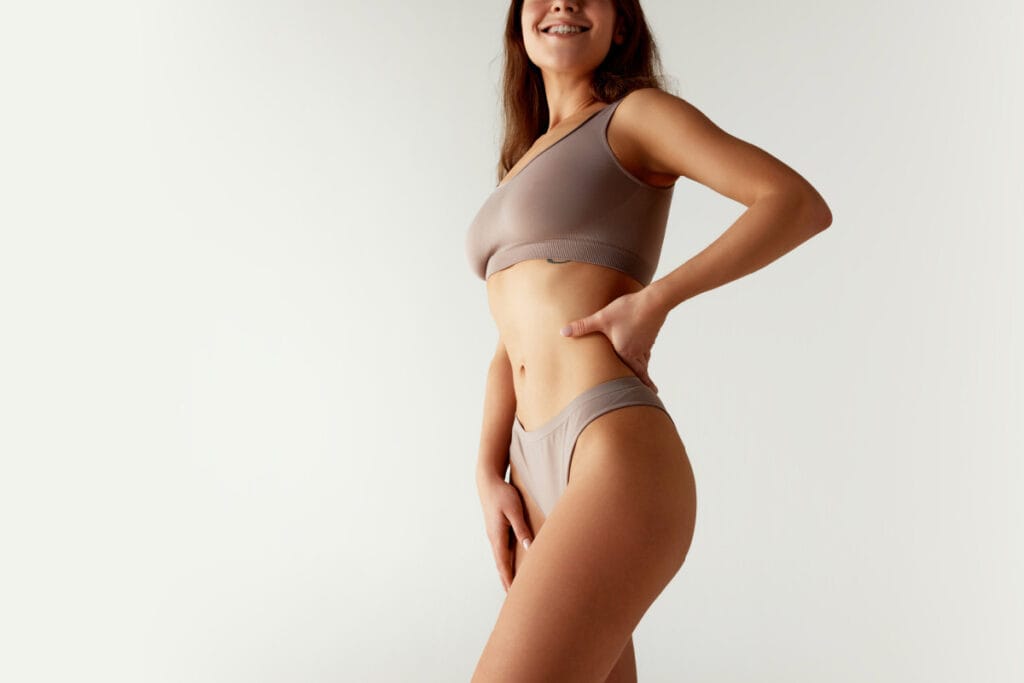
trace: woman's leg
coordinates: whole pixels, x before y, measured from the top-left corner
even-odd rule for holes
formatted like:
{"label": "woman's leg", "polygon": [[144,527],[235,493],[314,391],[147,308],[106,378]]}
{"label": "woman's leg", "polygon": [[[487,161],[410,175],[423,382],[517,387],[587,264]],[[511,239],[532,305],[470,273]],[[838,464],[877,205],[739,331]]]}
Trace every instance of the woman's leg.
{"label": "woman's leg", "polygon": [[[535,539],[543,525],[545,517],[539,506],[530,496],[520,477],[515,465],[510,465],[510,481],[519,490],[523,503],[525,517]],[[635,652],[631,635],[615,665],[604,683],[637,683]],[[528,552],[519,542],[514,549],[514,570],[513,583]]]}
{"label": "woman's leg", "polygon": [[516,575],[473,676],[474,683],[492,683],[512,681],[586,683],[606,680],[626,650],[633,629],[682,564],[692,539],[696,508],[696,494],[692,471],[681,440],[667,412],[653,406],[630,406],[609,411],[589,422],[577,439],[567,487],[525,553],[517,546]]}
{"label": "woman's leg", "polygon": [[632,637],[630,637],[612,670],[606,679],[604,683],[637,683],[637,673],[634,649]]}

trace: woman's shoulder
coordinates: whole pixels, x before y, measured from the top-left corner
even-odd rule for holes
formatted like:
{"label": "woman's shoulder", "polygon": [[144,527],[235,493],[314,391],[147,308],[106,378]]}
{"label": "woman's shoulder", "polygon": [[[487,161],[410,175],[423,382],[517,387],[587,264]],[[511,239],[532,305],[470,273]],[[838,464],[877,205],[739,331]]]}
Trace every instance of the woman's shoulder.
{"label": "woman's shoulder", "polygon": [[[675,182],[680,174],[668,172],[652,161],[656,151],[651,148],[664,144],[671,134],[670,130],[664,130],[660,122],[664,121],[663,112],[676,108],[681,99],[657,87],[646,87],[633,90],[619,99],[608,128],[607,137],[609,145],[621,164],[632,173],[648,184],[660,188],[668,187]],[[659,130],[651,130],[653,126]]]}
{"label": "woman's shoulder", "polygon": [[654,109],[676,106],[681,102],[687,102],[682,98],[657,87],[642,87],[630,91],[624,96],[620,98],[619,107],[627,117],[635,117],[642,116],[644,112]]}
{"label": "woman's shoulder", "polygon": [[686,123],[696,123],[703,117],[697,108],[682,98],[657,87],[642,87],[629,92],[618,100],[617,109],[613,118],[619,122],[615,124],[623,136],[632,140],[637,144],[659,139],[664,141],[666,135],[671,133],[671,128]]}

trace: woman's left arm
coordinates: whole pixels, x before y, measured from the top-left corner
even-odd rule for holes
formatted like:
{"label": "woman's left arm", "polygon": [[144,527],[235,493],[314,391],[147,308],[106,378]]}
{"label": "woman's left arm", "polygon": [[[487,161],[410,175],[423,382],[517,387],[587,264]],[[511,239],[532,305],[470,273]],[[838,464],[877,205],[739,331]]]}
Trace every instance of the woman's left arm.
{"label": "woman's left arm", "polygon": [[831,211],[818,192],[798,173],[762,149],[726,133],[687,101],[653,87],[634,91],[624,98],[616,111],[617,126],[652,175],[685,176],[747,206],[747,210],[712,243],[671,272],[641,290],[618,297],[602,309],[566,324],[561,333],[574,338],[599,331],[610,339],[617,353],[654,392],[658,390],[647,370],[653,344],[669,312],[680,302],[758,270],[831,225]]}
{"label": "woman's left arm", "polygon": [[646,88],[630,94],[619,107],[623,110],[620,128],[633,140],[646,168],[652,173],[686,177],[747,206],[747,210],[714,241],[703,250],[663,277],[651,283],[645,291],[665,314],[681,302],[760,269],[831,225],[831,212],[825,201],[810,183],[794,170],[765,151],[722,130],[700,111],[683,99],[654,88]]}

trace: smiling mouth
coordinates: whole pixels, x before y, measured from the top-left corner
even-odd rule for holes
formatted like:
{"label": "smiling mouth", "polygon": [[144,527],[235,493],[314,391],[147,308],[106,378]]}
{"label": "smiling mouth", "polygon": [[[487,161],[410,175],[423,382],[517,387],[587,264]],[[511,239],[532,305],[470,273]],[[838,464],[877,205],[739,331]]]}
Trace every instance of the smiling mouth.
{"label": "smiling mouth", "polygon": [[541,30],[543,33],[555,35],[572,35],[585,32],[590,29],[587,27],[577,27],[577,30],[563,31],[556,31],[552,33],[551,29],[556,27],[549,27]]}

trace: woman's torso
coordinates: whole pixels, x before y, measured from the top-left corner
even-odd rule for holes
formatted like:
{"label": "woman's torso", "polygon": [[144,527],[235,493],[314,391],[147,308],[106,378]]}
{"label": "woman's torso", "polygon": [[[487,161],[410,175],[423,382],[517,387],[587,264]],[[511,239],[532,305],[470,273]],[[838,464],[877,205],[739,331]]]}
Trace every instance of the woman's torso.
{"label": "woman's torso", "polygon": [[586,389],[607,379],[632,374],[632,370],[620,360],[609,339],[599,332],[577,337],[564,337],[559,331],[567,323],[595,312],[619,296],[642,289],[642,285],[625,274],[600,266],[582,262],[551,263],[543,259],[529,259],[493,274],[487,281],[488,305],[509,359],[517,402],[516,414],[526,430],[531,430],[551,418],[574,397]]}
{"label": "woman's torso", "polygon": [[[492,270],[486,277],[488,304],[511,366],[519,420],[528,431],[547,421],[580,392],[603,381],[633,373],[618,356],[609,339],[599,332],[577,337],[564,337],[559,330],[569,322],[592,314],[623,294],[639,291],[649,281],[658,257],[674,178],[647,174],[613,125],[611,104],[594,106],[566,123],[564,131],[539,140],[512,168],[487,202],[510,200],[511,208],[485,205],[470,231],[509,230],[509,226],[499,226],[505,219],[531,222],[531,226],[514,222],[515,236],[505,235],[498,249],[485,248],[481,235],[469,235],[468,247],[480,272],[485,264]],[[578,244],[570,242],[556,249],[551,240],[541,240],[542,248],[527,255],[515,252],[517,239],[534,242],[548,234],[585,240],[596,235],[602,239],[600,252],[579,253],[578,260],[564,256],[578,254]],[[531,214],[532,209],[558,213],[558,198],[565,197],[566,212],[557,216],[558,226],[539,226],[540,233],[527,229],[545,222],[545,215]],[[623,214],[603,223],[589,215],[591,207],[597,212]],[[625,239],[615,239],[633,228],[648,231]],[[501,197],[514,192],[517,197]]]}

